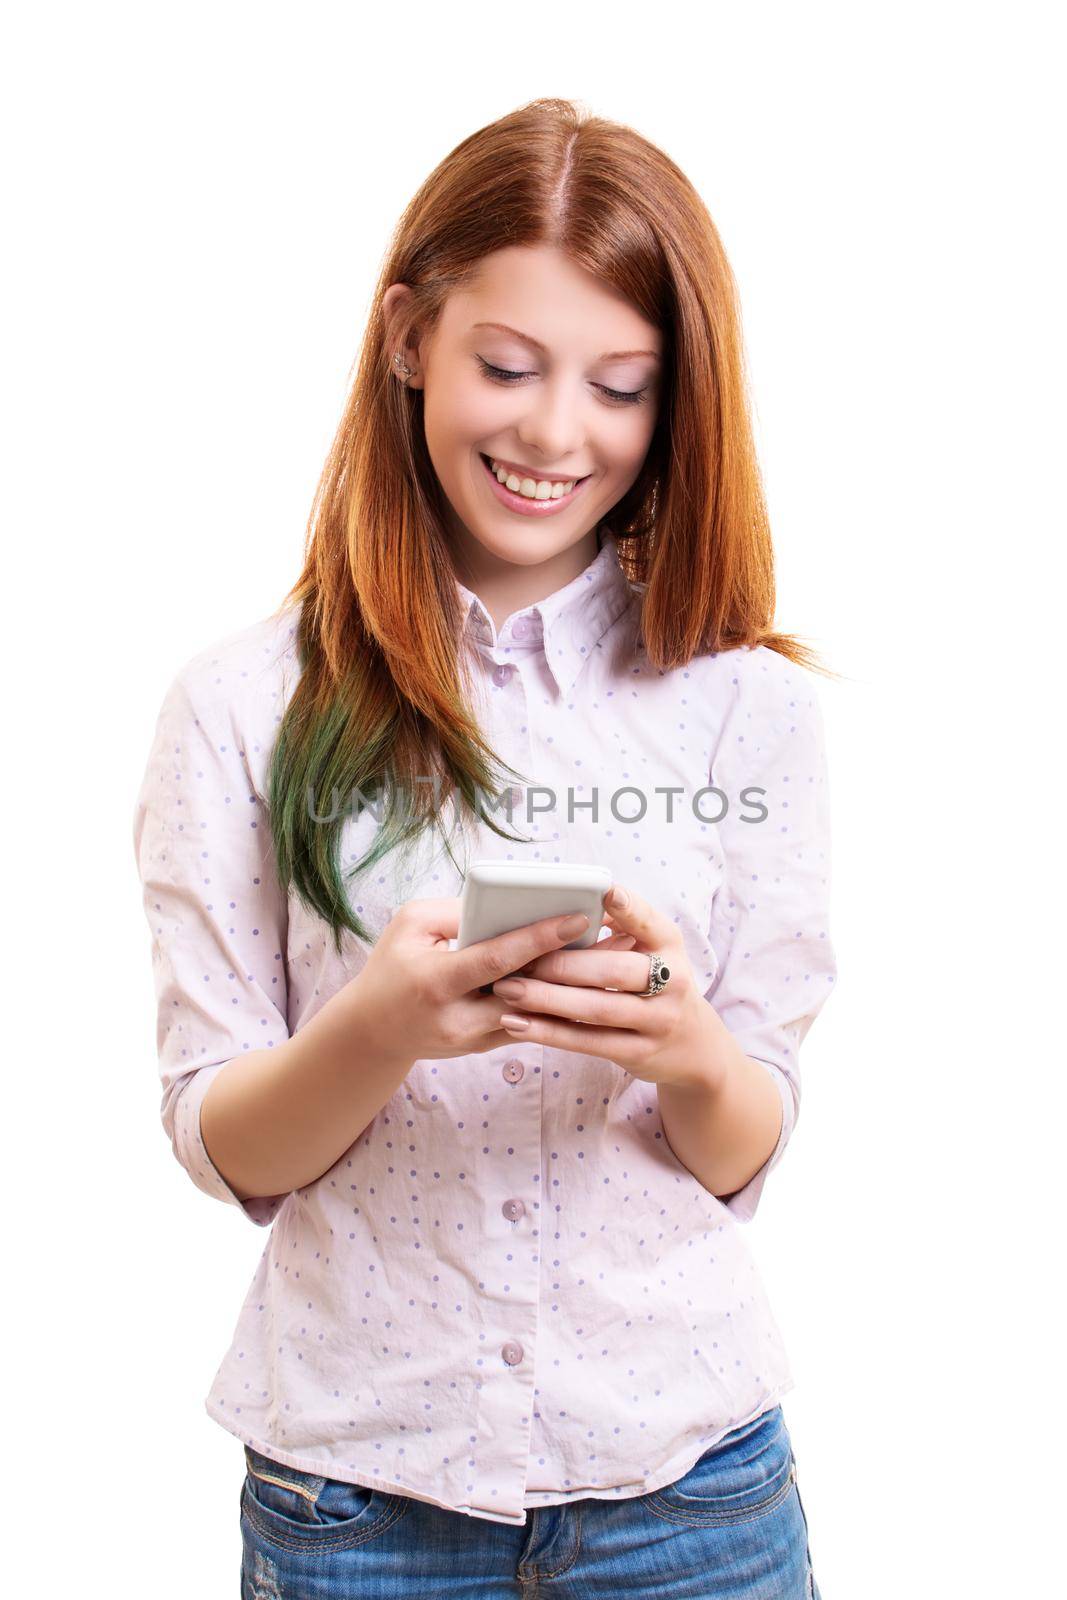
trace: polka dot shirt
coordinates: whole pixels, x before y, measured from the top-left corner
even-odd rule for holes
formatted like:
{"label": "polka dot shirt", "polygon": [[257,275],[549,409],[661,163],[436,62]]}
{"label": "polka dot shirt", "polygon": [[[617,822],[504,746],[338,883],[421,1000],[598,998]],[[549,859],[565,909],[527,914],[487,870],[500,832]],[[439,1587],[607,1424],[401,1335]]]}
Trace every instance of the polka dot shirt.
{"label": "polka dot shirt", "polygon": [[[676,1480],[723,1434],[769,1409],[794,1385],[782,1339],[743,1228],[796,1125],[800,1092],[798,1048],[835,982],[829,918],[829,809],[822,719],[813,676],[764,647],[703,655],[668,673],[649,664],[640,636],[641,585],[628,583],[610,534],[587,569],[547,599],[510,615],[499,630],[477,596],[459,583],[468,689],[492,749],[519,774],[496,817],[521,844],[477,824],[468,857],[599,863],[675,922],[706,1000],[781,1092],[782,1132],[765,1166],[735,1195],[715,1197],[675,1157],[665,1135],[654,1087],[609,1060],[520,1040],[468,1058],[419,1061],[354,1144],[312,1183],[292,1193],[239,1200],[211,1163],[200,1132],[199,1109],[212,1079],[232,1057],[289,1039],[367,962],[368,945],[348,934],[338,956],[329,928],[277,884],[266,805],[270,748],[300,673],[292,608],[222,639],[184,664],[165,694],[136,805],[132,832],[152,944],[162,1121],[178,1161],[196,1186],[270,1232],[204,1406],[223,1429],[281,1464],[422,1500],[470,1516],[525,1526],[529,1507],[642,1495]],[[410,851],[351,881],[352,908],[375,934],[406,899],[460,894],[463,873],[433,829]],[[369,808],[343,822],[342,866],[362,858],[378,823]]]}

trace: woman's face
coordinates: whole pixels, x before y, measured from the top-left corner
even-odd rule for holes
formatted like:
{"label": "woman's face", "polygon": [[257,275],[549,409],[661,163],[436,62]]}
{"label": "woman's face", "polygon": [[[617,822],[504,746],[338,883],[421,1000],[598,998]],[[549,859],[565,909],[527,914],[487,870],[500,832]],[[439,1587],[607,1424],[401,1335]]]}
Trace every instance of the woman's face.
{"label": "woman's face", "polygon": [[[453,514],[451,531],[469,570],[492,569],[499,562],[535,567],[582,543],[637,479],[654,432],[662,381],[662,336],[636,310],[553,247],[507,248],[485,258],[474,287],[452,293],[432,334],[404,352],[424,390],[425,432],[429,454]],[[541,485],[533,499],[501,489],[488,460]],[[564,484],[584,480],[560,500],[558,487],[546,496],[543,483]]]}

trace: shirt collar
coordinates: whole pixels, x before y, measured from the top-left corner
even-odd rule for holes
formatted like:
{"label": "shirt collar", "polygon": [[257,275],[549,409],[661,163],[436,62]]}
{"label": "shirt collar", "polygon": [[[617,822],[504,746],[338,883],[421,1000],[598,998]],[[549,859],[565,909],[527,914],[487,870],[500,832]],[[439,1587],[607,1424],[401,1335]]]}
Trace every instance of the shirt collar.
{"label": "shirt collar", "polygon": [[544,650],[547,665],[563,697],[570,693],[592,651],[643,585],[631,584],[620,566],[615,536],[601,528],[601,549],[586,569],[557,592],[509,616],[497,634],[491,616],[478,596],[455,578],[463,610],[463,632],[484,658],[506,660],[523,653]]}

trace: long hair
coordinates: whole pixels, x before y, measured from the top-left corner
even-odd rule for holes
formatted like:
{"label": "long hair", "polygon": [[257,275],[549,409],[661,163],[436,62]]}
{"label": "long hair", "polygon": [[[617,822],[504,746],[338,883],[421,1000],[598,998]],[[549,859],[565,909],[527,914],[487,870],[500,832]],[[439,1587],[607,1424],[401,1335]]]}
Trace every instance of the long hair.
{"label": "long hair", "polygon": [[656,668],[671,669],[700,654],[762,644],[815,671],[825,671],[807,644],[774,630],[775,588],[773,548],[749,413],[738,292],[719,235],[702,200],[678,166],[636,131],[555,99],[536,99],[465,138],[426,179],[402,215],[383,263],[349,395],[310,509],[303,571],[275,614],[297,604],[301,677],[283,717],[271,758],[269,806],[279,878],[331,925],[338,951],[344,927],[366,941],[371,936],[351,910],[338,856],[344,814],[319,815],[312,797],[338,793],[381,808],[371,848],[349,873],[361,873],[441,819],[440,790],[458,797],[464,826],[475,811],[475,797],[500,791],[499,760],[483,738],[464,684],[460,609],[442,492],[426,449],[421,390],[407,389],[392,372],[392,351],[406,342],[406,328],[387,330],[382,296],[396,281],[412,287],[406,326],[430,332],[451,292],[466,285],[484,257],[504,247],[552,245],[628,301],[663,334],[665,383],[654,434],[638,479],[599,525],[613,534],[626,578],[644,585],[640,630],[647,657]]}

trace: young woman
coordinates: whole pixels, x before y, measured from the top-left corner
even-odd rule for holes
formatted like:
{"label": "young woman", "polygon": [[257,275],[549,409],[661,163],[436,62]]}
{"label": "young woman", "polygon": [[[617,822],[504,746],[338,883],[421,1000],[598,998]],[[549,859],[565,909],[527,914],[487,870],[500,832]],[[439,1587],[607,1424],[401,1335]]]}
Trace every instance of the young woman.
{"label": "young woman", "polygon": [[[775,628],[772,548],[748,416],[736,292],[717,232],[695,190],[666,156],[630,129],[543,99],[468,137],[429,177],[404,213],[381,276],[353,389],[315,499],[304,571],[277,613],[220,641],[185,664],[167,691],[136,811],[135,843],[153,937],[165,1129],[194,1184],[272,1230],[205,1406],[245,1447],[243,1596],[693,1596],[818,1595],[782,1397],[794,1385],[781,1337],[742,1231],[797,1122],[799,1045],[832,987],[826,765],[811,651]],[[602,864],[616,881],[600,943],[567,950],[579,930],[553,917],[456,949],[464,868],[475,858]]]}

